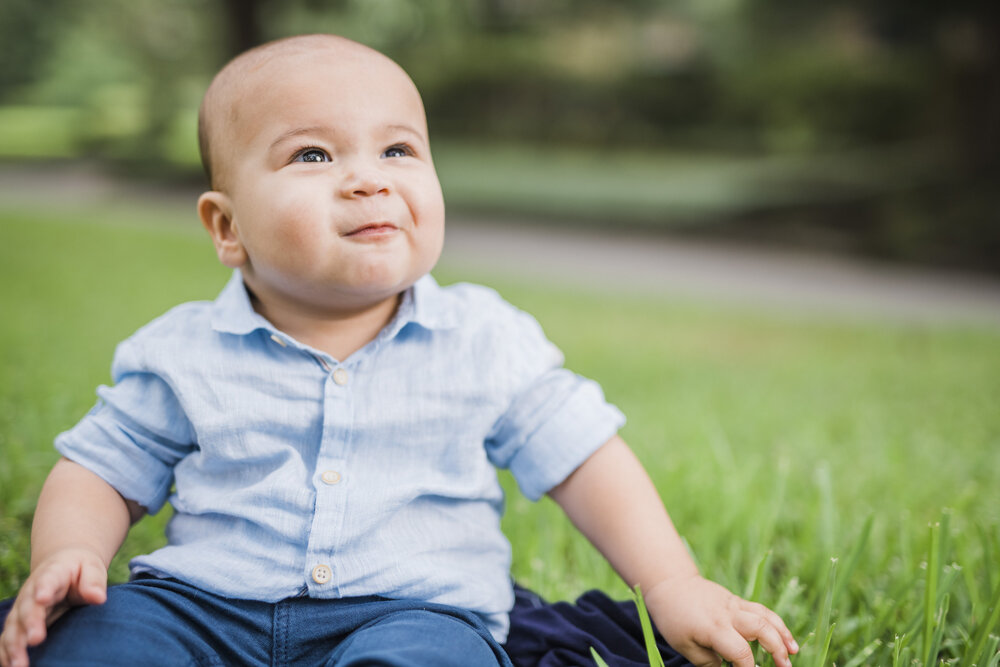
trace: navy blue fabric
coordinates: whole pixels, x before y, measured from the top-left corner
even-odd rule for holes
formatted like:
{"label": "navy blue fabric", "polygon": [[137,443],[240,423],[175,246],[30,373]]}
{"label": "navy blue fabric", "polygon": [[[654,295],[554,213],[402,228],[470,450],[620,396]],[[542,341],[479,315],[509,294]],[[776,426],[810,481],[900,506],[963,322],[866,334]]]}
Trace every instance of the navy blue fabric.
{"label": "navy blue fabric", "polygon": [[[520,587],[515,587],[515,605],[511,614],[511,626],[505,649],[516,667],[593,667],[595,663],[590,650],[592,646],[609,667],[648,667],[649,664],[637,608],[632,602],[615,601],[600,591],[592,590],[579,597],[575,603],[561,602],[549,603],[531,591]],[[655,637],[666,667],[690,667],[690,663],[670,647],[658,632]]]}
{"label": "navy blue fabric", "polygon": [[[649,667],[637,610],[631,602],[614,601],[599,591],[588,591],[573,604],[565,602],[549,603],[527,589],[517,586],[514,610],[511,614],[511,629],[505,648],[515,667],[567,667],[582,666],[593,667],[594,663],[590,651],[592,646],[610,667]],[[657,643],[667,667],[689,667],[690,663],[672,649],[657,632]],[[0,602],[0,625],[13,603],[13,599]]]}

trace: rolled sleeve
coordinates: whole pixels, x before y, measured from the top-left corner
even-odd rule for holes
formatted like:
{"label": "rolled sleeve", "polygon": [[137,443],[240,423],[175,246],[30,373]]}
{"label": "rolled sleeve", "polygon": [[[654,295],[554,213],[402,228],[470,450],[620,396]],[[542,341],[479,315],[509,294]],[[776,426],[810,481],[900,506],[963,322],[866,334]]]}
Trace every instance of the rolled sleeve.
{"label": "rolled sleeve", "polygon": [[547,372],[518,396],[507,412],[487,446],[491,459],[499,467],[509,468],[524,495],[532,500],[537,500],[565,479],[602,445],[610,439],[625,423],[625,417],[617,408],[607,402],[599,384],[559,367]]}
{"label": "rolled sleeve", "polygon": [[54,446],[65,457],[83,466],[103,479],[124,497],[143,506],[152,514],[157,512],[167,500],[173,481],[173,468],[194,446],[191,426],[168,383],[155,373],[136,370],[134,361],[120,345],[113,367],[114,387],[101,386],[98,390],[100,401],[73,429],[58,435]]}

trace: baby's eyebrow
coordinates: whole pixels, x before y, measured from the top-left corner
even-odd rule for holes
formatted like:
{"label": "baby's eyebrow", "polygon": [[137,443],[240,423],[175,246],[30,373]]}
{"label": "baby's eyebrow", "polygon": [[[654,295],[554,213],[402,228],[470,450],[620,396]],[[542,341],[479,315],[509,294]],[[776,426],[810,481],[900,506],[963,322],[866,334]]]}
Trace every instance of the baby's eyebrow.
{"label": "baby's eyebrow", "polygon": [[405,124],[391,124],[386,126],[386,129],[393,131],[402,131],[413,135],[421,139],[424,139],[424,134],[416,129],[412,126]]}
{"label": "baby's eyebrow", "polygon": [[287,140],[294,137],[304,135],[311,135],[322,134],[325,130],[325,128],[321,126],[310,126],[306,127],[294,128],[283,133],[274,140],[269,147],[270,150]]}

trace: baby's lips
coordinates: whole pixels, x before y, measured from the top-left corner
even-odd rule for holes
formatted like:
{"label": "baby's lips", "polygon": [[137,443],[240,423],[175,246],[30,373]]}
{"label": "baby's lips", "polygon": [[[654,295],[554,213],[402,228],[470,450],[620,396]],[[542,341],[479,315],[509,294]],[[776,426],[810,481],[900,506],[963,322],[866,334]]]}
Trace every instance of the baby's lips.
{"label": "baby's lips", "polygon": [[389,222],[375,222],[373,223],[365,223],[357,226],[342,235],[345,236],[355,236],[385,234],[397,231],[398,227],[394,224]]}

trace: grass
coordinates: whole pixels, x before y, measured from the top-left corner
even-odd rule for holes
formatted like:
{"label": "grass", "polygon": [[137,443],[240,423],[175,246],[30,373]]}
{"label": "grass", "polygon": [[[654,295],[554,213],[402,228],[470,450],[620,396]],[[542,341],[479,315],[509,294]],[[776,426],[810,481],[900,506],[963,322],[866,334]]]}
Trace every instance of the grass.
{"label": "grass", "polygon": [[[511,301],[536,315],[575,371],[601,380],[608,397],[630,417],[622,434],[642,458],[705,574],[742,594],[771,605],[787,620],[803,648],[796,665],[997,664],[1000,579],[1000,337],[1000,330],[861,322],[551,287],[504,276],[458,274],[442,266],[438,279],[488,281]],[[0,551],[0,596],[11,596],[27,572],[28,536],[33,502],[55,455],[50,441],[92,406],[95,386],[106,381],[115,343],[178,301],[214,297],[227,278],[207,240],[191,218],[137,225],[144,211],[80,211],[58,214],[0,211]],[[548,499],[534,505],[522,498],[504,473],[509,505],[503,525],[515,547],[514,576],[552,600],[571,598],[594,586],[626,599],[630,593]],[[127,557],[161,545],[166,511],[137,525],[112,568],[112,580],[125,578]]]}

